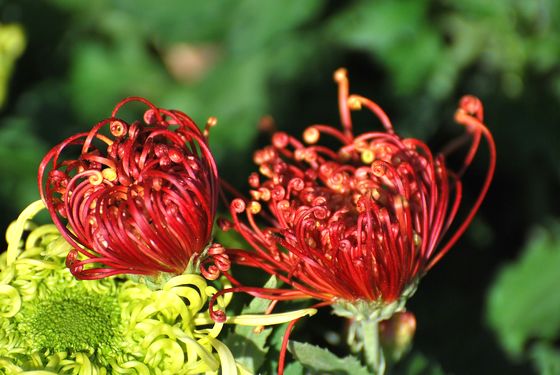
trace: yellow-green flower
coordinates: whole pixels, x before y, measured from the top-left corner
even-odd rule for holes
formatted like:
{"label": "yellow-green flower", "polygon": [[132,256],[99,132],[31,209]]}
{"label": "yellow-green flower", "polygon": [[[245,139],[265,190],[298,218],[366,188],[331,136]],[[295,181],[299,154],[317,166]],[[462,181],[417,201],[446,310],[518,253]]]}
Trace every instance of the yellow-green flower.
{"label": "yellow-green flower", "polygon": [[[7,230],[8,251],[0,255],[0,374],[159,374],[192,374],[209,373],[236,374],[243,371],[237,367],[229,349],[217,339],[223,325],[209,319],[206,306],[208,298],[217,292],[200,275],[188,274],[172,277],[159,288],[150,288],[144,282],[112,277],[97,280],[79,281],[72,276],[65,264],[65,258],[71,248],[52,224],[38,226],[29,220],[44,207],[40,201],[28,207]],[[227,298],[220,298],[218,303],[222,309],[230,302]]]}
{"label": "yellow-green flower", "polygon": [[25,49],[26,41],[25,33],[20,25],[16,24],[0,24],[0,106],[1,108],[6,99],[8,88],[8,84],[16,61],[21,55]]}

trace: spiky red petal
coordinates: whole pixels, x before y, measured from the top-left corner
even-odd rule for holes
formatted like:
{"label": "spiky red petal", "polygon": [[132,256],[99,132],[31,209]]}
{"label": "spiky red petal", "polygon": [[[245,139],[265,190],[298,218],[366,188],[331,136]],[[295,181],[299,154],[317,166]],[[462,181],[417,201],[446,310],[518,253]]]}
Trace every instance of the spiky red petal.
{"label": "spiky red petal", "polygon": [[[238,264],[259,268],[279,278],[307,296],[327,301],[343,300],[352,301],[356,300],[393,302],[444,255],[466,229],[487,192],[495,167],[495,150],[492,136],[482,122],[482,106],[476,97],[463,98],[456,118],[458,122],[466,125],[473,141],[460,173],[455,173],[447,168],[443,154],[434,155],[422,141],[397,135],[388,117],[376,103],[357,95],[350,95],[345,70],[340,70],[334,75],[339,87],[339,104],[343,131],[322,124],[310,126],[304,133],[304,143],[284,133],[275,133],[270,146],[256,152],[254,158],[260,173],[250,175],[251,201],[235,198],[231,203],[232,227],[248,241],[253,250],[231,249],[230,254]],[[461,175],[472,160],[478,148],[481,136],[486,138],[490,147],[490,166],[481,193],[464,221],[445,244],[441,244],[459,209],[462,197]],[[350,111],[362,108],[370,109],[380,120],[386,131],[368,132],[357,136],[353,135]],[[343,144],[337,150],[316,144],[322,135],[331,136]]]}
{"label": "spiky red petal", "polygon": [[[218,191],[218,175],[216,165],[207,143],[207,139],[192,120],[182,112],[158,108],[144,98],[131,97],[121,101],[112,112],[112,116],[96,124],[89,132],[73,135],[55,147],[44,157],[39,169],[39,185],[41,196],[59,230],[75,249],[68,256],[67,263],[76,278],[93,279],[121,273],[152,275],[162,272],[178,274],[183,272],[193,255],[199,254],[209,245],[216,210]],[[117,117],[119,112],[129,102],[139,102],[148,107],[142,120],[129,123]],[[80,152],[77,158],[70,158],[72,147]],[[87,258],[80,259],[78,252]],[[220,263],[220,269],[227,268]]]}

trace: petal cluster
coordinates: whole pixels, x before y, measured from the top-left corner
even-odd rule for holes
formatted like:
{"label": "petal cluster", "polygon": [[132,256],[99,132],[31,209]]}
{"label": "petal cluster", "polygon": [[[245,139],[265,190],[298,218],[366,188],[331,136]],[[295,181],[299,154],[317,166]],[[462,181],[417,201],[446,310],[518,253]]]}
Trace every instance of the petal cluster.
{"label": "petal cluster", "polygon": [[[68,254],[67,263],[73,274],[82,279],[94,279],[121,273],[152,275],[162,273],[181,274],[193,257],[202,253],[210,243],[218,196],[218,175],[216,165],[207,143],[207,129],[215,123],[215,119],[210,119],[203,133],[186,114],[178,111],[162,109],[141,98],[128,98],[117,104],[110,117],[96,124],[90,131],[71,136],[52,149],[44,158],[39,168],[39,186],[41,195],[56,225],[66,239],[75,249]],[[142,119],[129,123],[117,116],[125,107],[137,102],[146,108]],[[221,269],[228,269],[227,260],[217,262]],[[223,258],[222,252],[214,247],[212,252]]]}
{"label": "petal cluster", "polygon": [[[463,100],[457,118],[467,129],[473,141],[464,168],[470,163],[478,147],[481,134],[489,140],[491,151],[490,169],[481,193],[463,223],[446,243],[442,242],[457,214],[462,198],[461,171],[456,173],[447,168],[444,154],[433,154],[426,144],[417,139],[402,137],[395,132],[389,119],[378,105],[366,98],[348,93],[348,81],[344,69],[334,73],[338,83],[342,130],[326,125],[316,124],[305,129],[302,142],[282,132],[274,134],[271,145],[256,152],[253,157],[260,170],[249,177],[251,200],[236,198],[231,203],[232,227],[248,241],[253,250],[230,250],[236,262],[243,265],[260,268],[279,277],[303,295],[327,301],[368,301],[385,304],[397,301],[403,294],[410,293],[419,278],[445,254],[466,228],[484,197],[492,176],[495,158],[492,137],[482,123],[482,108],[479,100],[470,96]],[[384,127],[383,131],[372,131],[354,136],[350,111],[366,108],[376,115]],[[326,145],[319,144],[319,139],[328,137]],[[332,147],[333,141],[340,145]]]}
{"label": "petal cluster", "polygon": [[[224,325],[210,320],[207,306],[209,298],[217,292],[201,275],[189,274],[172,277],[159,289],[154,290],[142,282],[113,277],[96,280],[76,280],[65,265],[65,257],[71,247],[52,224],[38,226],[29,220],[44,206],[37,202],[24,211],[16,222],[7,231],[8,251],[0,254],[0,374],[38,373],[67,374],[200,374],[237,374],[236,364],[230,351],[218,338]],[[231,298],[219,298],[218,305],[223,309],[230,302]]]}

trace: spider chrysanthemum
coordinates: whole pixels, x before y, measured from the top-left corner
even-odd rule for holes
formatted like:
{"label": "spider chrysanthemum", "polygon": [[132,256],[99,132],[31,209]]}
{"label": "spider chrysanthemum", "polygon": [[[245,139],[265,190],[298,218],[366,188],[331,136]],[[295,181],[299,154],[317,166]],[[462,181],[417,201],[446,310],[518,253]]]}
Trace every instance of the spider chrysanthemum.
{"label": "spider chrysanthemum", "polygon": [[[169,279],[161,289],[151,289],[143,283],[112,277],[95,280],[76,280],[65,266],[65,257],[71,247],[52,224],[38,226],[29,220],[43,205],[37,202],[24,211],[18,220],[7,231],[8,251],[0,255],[0,374],[16,374],[40,370],[45,374],[184,374],[216,373],[221,369],[222,373],[237,374],[235,362],[227,347],[217,339],[223,324],[212,324],[205,306],[208,298],[217,291],[208,285],[203,277],[196,275],[182,275]],[[221,299],[222,308],[229,301]]]}
{"label": "spider chrysanthemum", "polygon": [[[415,138],[403,138],[397,134],[387,116],[378,105],[364,97],[348,94],[348,82],[345,70],[341,69],[334,74],[339,87],[339,102],[343,131],[327,125],[312,125],[305,130],[302,142],[282,132],[274,134],[271,145],[254,153],[254,161],[259,167],[259,174],[253,173],[249,178],[251,201],[235,198],[231,203],[232,227],[248,241],[252,250],[230,250],[236,262],[242,265],[261,268],[278,277],[298,291],[286,291],[291,297],[306,296],[346,306],[348,302],[356,307],[362,303],[380,308],[399,300],[413,291],[419,278],[438,262],[464,232],[484,198],[493,174],[495,159],[494,143],[491,135],[482,122],[482,106],[479,100],[471,96],[462,98],[456,118],[472,136],[472,143],[461,171],[455,172],[446,167],[444,154],[433,154],[426,144]],[[463,221],[452,234],[448,234],[462,201],[461,176],[474,157],[482,135],[490,144],[490,167],[481,192]],[[385,131],[373,131],[358,135],[353,135],[350,111],[368,108],[378,117]],[[329,136],[342,144],[338,149],[318,144],[320,137]],[[380,313],[375,307],[370,313]]]}
{"label": "spider chrysanthemum", "polygon": [[[250,199],[235,198],[230,205],[232,222],[222,221],[223,230],[235,229],[248,243],[250,249],[230,249],[229,254],[237,264],[261,269],[285,282],[290,288],[270,290],[239,285],[230,291],[243,291],[274,300],[312,298],[320,300],[319,305],[332,305],[336,314],[360,321],[379,322],[404,309],[405,302],[415,290],[420,278],[444,256],[464,232],[483,201],[493,176],[496,156],[493,138],[483,122],[483,106],[473,95],[462,98],[455,117],[458,123],[464,125],[471,143],[462,167],[456,172],[446,165],[446,153],[460,146],[462,142],[454,142],[445,152],[434,154],[426,144],[418,139],[401,137],[394,129],[388,117],[376,103],[360,95],[350,95],[346,70],[340,69],[334,74],[337,84],[342,129],[320,124],[312,125],[305,130],[301,141],[283,132],[273,134],[272,144],[256,152],[253,157],[260,171],[249,176]],[[462,176],[477,152],[482,136],[488,141],[490,153],[489,167],[480,192],[460,224],[454,224],[462,202]],[[383,125],[382,129],[355,135],[352,128],[351,110],[369,109]],[[336,147],[323,145],[322,137],[341,144]],[[378,334],[373,332],[361,332],[364,339]],[[219,312],[213,312],[215,319],[224,319]]]}
{"label": "spider chrysanthemum", "polygon": [[[57,227],[73,248],[68,254],[67,263],[73,274],[80,279],[94,279],[122,273],[155,276],[163,273],[175,275],[183,273],[192,259],[204,255],[201,271],[208,278],[215,279],[221,271],[228,269],[229,263],[220,245],[210,245],[218,194],[218,175],[216,165],[207,143],[208,129],[216,123],[215,118],[210,118],[203,133],[185,113],[158,108],[144,98],[128,98],[119,103],[108,118],[98,123],[89,131],[71,136],[55,147],[44,157],[39,169],[39,186],[41,195]],[[128,123],[118,116],[125,106],[135,102],[147,106],[143,119]],[[78,151],[77,158],[71,151]]]}

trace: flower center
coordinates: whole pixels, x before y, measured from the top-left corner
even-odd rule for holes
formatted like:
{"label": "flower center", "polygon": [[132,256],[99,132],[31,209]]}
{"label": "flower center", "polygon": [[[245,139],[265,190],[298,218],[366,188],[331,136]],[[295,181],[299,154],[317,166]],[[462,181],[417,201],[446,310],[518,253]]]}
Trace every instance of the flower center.
{"label": "flower center", "polygon": [[116,300],[113,296],[87,291],[79,287],[67,289],[63,294],[55,292],[30,304],[22,311],[18,320],[18,329],[24,337],[28,338],[32,348],[38,351],[81,351],[107,353],[115,351],[117,347],[115,343],[119,335],[120,309]]}

